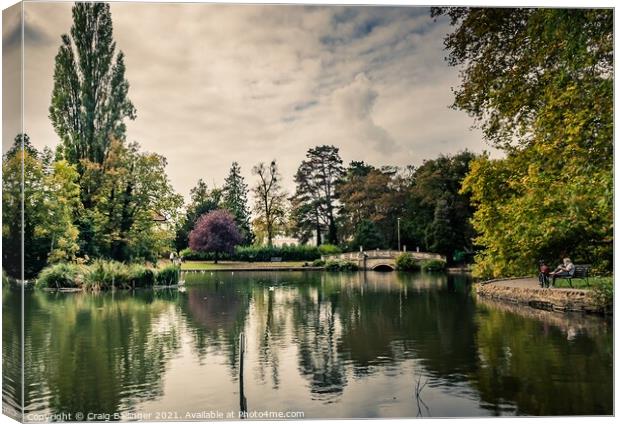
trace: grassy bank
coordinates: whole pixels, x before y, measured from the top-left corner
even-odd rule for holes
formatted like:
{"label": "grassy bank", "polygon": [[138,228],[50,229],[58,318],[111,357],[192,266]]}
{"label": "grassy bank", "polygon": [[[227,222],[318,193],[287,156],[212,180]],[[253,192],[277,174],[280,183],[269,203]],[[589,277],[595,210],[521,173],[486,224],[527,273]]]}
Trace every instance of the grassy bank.
{"label": "grassy bank", "polygon": [[[580,279],[572,279],[572,288],[585,289],[592,289],[596,287],[603,286],[613,286],[613,276],[606,276],[604,277],[598,276],[594,277],[589,277],[586,284],[586,280]],[[555,287],[562,288],[571,288],[567,279],[556,279]]]}
{"label": "grassy bank", "polygon": [[182,263],[181,268],[183,270],[204,270],[211,271],[235,269],[244,269],[265,268],[274,269],[283,268],[300,267],[312,265],[311,262],[297,261],[269,262],[228,261],[221,261],[215,264],[211,261],[188,261]]}

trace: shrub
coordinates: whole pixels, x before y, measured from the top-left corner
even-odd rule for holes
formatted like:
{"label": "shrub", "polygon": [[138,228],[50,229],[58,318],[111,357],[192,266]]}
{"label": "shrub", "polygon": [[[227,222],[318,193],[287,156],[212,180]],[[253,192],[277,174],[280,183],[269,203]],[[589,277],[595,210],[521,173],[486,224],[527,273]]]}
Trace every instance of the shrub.
{"label": "shrub", "polygon": [[114,261],[107,261],[98,259],[88,266],[84,275],[84,284],[86,288],[93,290],[107,290],[113,288],[130,288],[130,271],[128,266],[122,263]]}
{"label": "shrub", "polygon": [[240,261],[259,262],[268,262],[274,257],[282,258],[283,261],[312,261],[321,257],[318,247],[312,246],[286,245],[281,247],[257,246],[237,246],[231,259]]}
{"label": "shrub", "polygon": [[80,276],[81,266],[69,263],[57,263],[46,268],[41,271],[37,279],[36,286],[44,288],[78,288],[82,283]]}
{"label": "shrub", "polygon": [[359,270],[359,267],[357,263],[350,261],[343,261],[341,262],[340,263],[340,270],[343,271],[355,271]]}
{"label": "shrub", "polygon": [[[211,261],[215,260],[215,252],[198,252],[194,251],[189,248],[185,248],[179,253],[180,257],[184,260],[192,260]],[[218,256],[218,260],[227,260],[232,259],[232,255],[228,254],[229,253],[220,252]]]}
{"label": "shrub", "polygon": [[168,265],[158,270],[155,277],[155,280],[158,285],[173,285],[178,284],[179,280],[179,275],[180,267],[173,265]]}
{"label": "shrub", "polygon": [[312,262],[312,266],[317,267],[322,267],[326,264],[324,260],[320,259],[317,259]]}
{"label": "shrub", "polygon": [[407,271],[417,270],[420,269],[419,264],[410,253],[405,253],[403,252],[396,257],[395,263],[398,270]]}
{"label": "shrub", "polygon": [[115,288],[136,288],[153,286],[155,281],[155,270],[140,264],[133,264],[129,265],[119,262],[98,259],[87,265],[68,263],[59,263],[45,268],[40,274],[37,280],[37,287],[58,288],[83,288],[89,290],[105,290]]}
{"label": "shrub", "polygon": [[330,244],[323,244],[318,247],[318,250],[321,255],[329,255],[342,253],[342,251],[338,246]]}
{"label": "shrub", "polygon": [[436,259],[429,259],[431,260],[426,260],[422,262],[421,267],[423,270],[430,271],[439,271],[444,269],[446,264],[446,262],[442,260]]}
{"label": "shrub", "polygon": [[325,269],[329,271],[339,271],[340,269],[340,262],[335,260],[330,260],[325,263]]}
{"label": "shrub", "polygon": [[329,271],[356,271],[360,268],[358,266],[355,262],[347,261],[342,261],[330,260],[325,263],[325,269]]}
{"label": "shrub", "polygon": [[155,272],[150,268],[146,267],[142,265],[135,264],[130,266],[129,271],[129,281],[132,286],[138,288],[152,287],[155,282]]}
{"label": "shrub", "polygon": [[[318,248],[314,246],[285,245],[280,247],[258,246],[236,246],[234,254],[227,254],[221,253],[218,259],[252,262],[268,262],[274,257],[280,257],[284,261],[312,261],[320,258],[321,254]],[[198,260],[211,261],[215,259],[214,252],[196,252],[189,249],[185,249],[180,252],[180,256],[185,260]]]}
{"label": "shrub", "polygon": [[613,311],[613,279],[601,278],[599,282],[597,280],[592,290],[592,298],[595,306],[598,307],[601,312],[606,313]]}

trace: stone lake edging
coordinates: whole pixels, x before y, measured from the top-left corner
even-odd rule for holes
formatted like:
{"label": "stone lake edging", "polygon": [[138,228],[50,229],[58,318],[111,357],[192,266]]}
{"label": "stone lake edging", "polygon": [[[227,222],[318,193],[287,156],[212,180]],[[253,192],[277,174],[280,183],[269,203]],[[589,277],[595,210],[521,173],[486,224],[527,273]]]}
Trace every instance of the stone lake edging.
{"label": "stone lake edging", "polygon": [[517,304],[527,305],[534,308],[541,309],[565,312],[580,312],[595,313],[599,312],[599,308],[594,304],[590,291],[577,289],[552,289],[536,288],[514,287],[503,285],[494,284],[494,283],[520,279],[520,277],[515,278],[508,278],[485,281],[477,284],[475,289],[477,294],[484,297],[501,300]]}
{"label": "stone lake edging", "polygon": [[522,305],[497,299],[493,299],[482,296],[478,298],[479,303],[488,308],[496,310],[503,311],[530,319],[535,319],[555,327],[559,329],[568,336],[578,333],[598,334],[602,332],[612,331],[612,321],[603,319],[597,315],[566,311],[562,313],[556,311],[552,311],[530,307],[523,307]]}

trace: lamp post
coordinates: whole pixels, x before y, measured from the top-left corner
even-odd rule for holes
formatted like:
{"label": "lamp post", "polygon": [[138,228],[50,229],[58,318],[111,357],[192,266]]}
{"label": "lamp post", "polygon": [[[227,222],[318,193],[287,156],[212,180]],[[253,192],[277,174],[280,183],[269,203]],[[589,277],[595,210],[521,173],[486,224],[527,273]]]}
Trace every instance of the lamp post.
{"label": "lamp post", "polygon": [[400,230],[400,222],[401,218],[399,216],[397,219],[397,225],[398,243],[398,250],[400,253],[401,247]]}

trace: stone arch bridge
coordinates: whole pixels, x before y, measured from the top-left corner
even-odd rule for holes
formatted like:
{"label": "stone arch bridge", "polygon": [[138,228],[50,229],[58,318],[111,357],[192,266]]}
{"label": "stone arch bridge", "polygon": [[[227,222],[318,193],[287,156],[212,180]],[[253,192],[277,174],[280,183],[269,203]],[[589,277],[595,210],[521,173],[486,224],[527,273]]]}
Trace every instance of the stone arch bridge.
{"label": "stone arch bridge", "polygon": [[[330,255],[323,255],[322,258],[324,261],[337,260],[344,260],[356,263],[360,269],[382,271],[391,271],[396,269],[396,257],[403,252],[396,250],[371,250],[367,251],[353,252]],[[433,259],[446,261],[446,257],[438,254],[425,252],[406,252],[412,255],[415,260],[429,260]]]}

